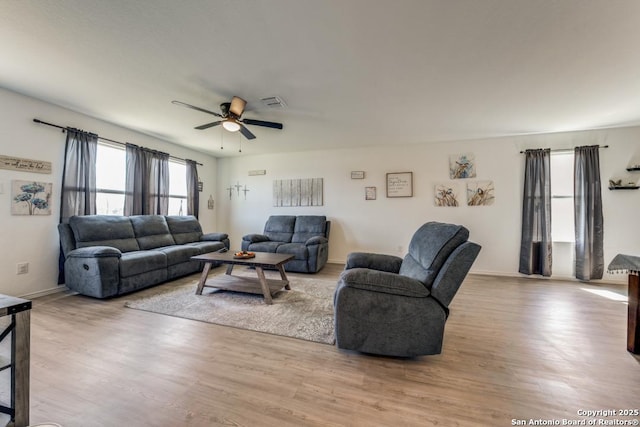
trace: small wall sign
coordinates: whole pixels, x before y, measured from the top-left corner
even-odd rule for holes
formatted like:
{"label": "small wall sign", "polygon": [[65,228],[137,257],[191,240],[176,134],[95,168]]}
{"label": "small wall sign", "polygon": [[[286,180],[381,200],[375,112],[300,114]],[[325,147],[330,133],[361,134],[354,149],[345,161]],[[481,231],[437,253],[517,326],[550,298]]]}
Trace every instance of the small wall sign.
{"label": "small wall sign", "polygon": [[20,171],[40,173],[47,174],[51,174],[52,168],[51,162],[21,158],[8,156],[0,155],[0,169],[6,169]]}

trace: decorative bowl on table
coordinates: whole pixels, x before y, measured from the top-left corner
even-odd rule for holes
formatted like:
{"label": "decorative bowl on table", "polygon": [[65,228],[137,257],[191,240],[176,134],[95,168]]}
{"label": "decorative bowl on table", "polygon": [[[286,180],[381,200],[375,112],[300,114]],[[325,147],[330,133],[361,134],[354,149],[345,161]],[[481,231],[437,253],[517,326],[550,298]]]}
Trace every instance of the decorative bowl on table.
{"label": "decorative bowl on table", "polygon": [[234,252],[234,258],[237,259],[244,259],[251,258],[255,257],[255,253],[253,252],[244,251]]}

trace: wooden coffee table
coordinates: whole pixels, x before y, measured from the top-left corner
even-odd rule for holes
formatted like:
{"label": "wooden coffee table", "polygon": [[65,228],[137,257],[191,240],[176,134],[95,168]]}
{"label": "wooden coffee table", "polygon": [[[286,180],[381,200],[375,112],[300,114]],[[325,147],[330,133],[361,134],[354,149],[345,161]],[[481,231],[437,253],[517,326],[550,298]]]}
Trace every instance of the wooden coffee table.
{"label": "wooden coffee table", "polygon": [[[195,294],[201,295],[204,287],[208,287],[263,295],[266,304],[272,304],[272,294],[283,288],[290,290],[290,285],[283,266],[288,261],[295,257],[289,254],[267,253],[256,252],[254,258],[234,258],[234,251],[221,252],[213,252],[191,257],[191,260],[204,262],[205,265]],[[231,275],[234,265],[242,265],[254,267],[258,278],[236,276]],[[213,262],[227,264],[226,274],[207,279]],[[274,268],[279,271],[281,279],[266,279],[263,268]]]}

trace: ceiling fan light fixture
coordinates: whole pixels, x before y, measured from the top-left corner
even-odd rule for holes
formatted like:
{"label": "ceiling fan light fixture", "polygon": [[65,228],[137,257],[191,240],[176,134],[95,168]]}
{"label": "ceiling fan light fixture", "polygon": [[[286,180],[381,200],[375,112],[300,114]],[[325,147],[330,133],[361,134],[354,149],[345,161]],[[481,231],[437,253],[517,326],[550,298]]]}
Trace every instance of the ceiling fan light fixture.
{"label": "ceiling fan light fixture", "polygon": [[240,130],[240,124],[236,121],[233,119],[228,119],[224,121],[223,120],[222,126],[228,131],[232,132],[236,132]]}

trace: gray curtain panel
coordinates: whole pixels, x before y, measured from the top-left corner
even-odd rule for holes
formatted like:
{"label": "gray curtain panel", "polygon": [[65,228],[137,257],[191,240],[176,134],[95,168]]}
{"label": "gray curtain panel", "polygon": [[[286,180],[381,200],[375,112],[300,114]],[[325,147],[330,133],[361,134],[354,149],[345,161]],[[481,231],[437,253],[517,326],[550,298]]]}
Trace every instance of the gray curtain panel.
{"label": "gray curtain panel", "polygon": [[519,272],[525,274],[538,274],[547,277],[551,275],[552,263],[551,211],[550,149],[540,149],[536,150],[525,150],[525,169],[523,201],[521,243],[519,265]]}
{"label": "gray curtain panel", "polygon": [[576,278],[585,281],[602,278],[604,271],[603,242],[603,216],[601,194],[601,186],[599,162],[599,146],[592,146],[575,147],[574,182],[574,198]]}
{"label": "gray curtain panel", "polygon": [[60,223],[68,223],[68,219],[74,215],[92,215],[96,213],[96,163],[98,135],[68,128],[65,149],[65,156],[62,181],[61,200]]}
{"label": "gray curtain panel", "polygon": [[199,212],[199,194],[198,185],[199,181],[197,169],[197,165],[196,161],[191,160],[187,159],[186,162],[187,197],[187,214],[192,215],[198,218]]}
{"label": "gray curtain panel", "polygon": [[168,154],[126,143],[126,173],[124,215],[168,215],[169,183]]}
{"label": "gray curtain panel", "polygon": [[[96,215],[96,164],[98,135],[70,128],[66,128],[67,134],[61,191],[60,223],[67,223],[70,217],[76,215]],[[60,248],[58,284],[65,284],[64,267],[64,254]]]}

